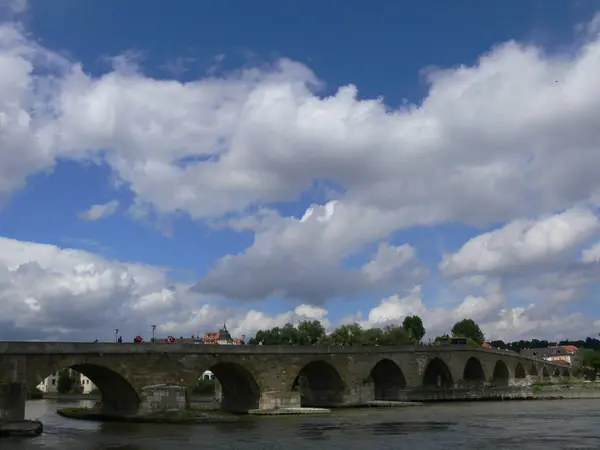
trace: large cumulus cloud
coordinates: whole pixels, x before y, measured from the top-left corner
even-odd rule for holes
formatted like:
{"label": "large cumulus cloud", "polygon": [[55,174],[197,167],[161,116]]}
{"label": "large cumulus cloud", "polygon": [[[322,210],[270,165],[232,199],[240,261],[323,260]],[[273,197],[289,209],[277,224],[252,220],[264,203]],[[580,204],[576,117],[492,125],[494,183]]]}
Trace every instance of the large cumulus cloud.
{"label": "large cumulus cloud", "polygon": [[[536,46],[510,42],[497,45],[472,65],[427,71],[428,93],[420,102],[391,109],[382,99],[359,99],[357,86],[341,86],[332,96],[318,96],[322,82],[309,67],[284,58],[271,64],[186,83],[153,79],[122,57],[110,72],[91,77],[80,64],[38,44],[17,24],[0,24],[0,200],[5,200],[25,185],[28,175],[51,169],[58,159],[101,161],[109,166],[115,178],[132,191],[136,215],[151,212],[161,215],[184,214],[209,224],[253,231],[254,243],[240,254],[222,257],[190,293],[187,286],[173,285],[161,269],[106,260],[91,254],[5,240],[0,275],[3,302],[10,306],[10,327],[44,329],[47,333],[76,332],[89,324],[72,325],[85,309],[106,325],[118,317],[133,321],[160,321],[167,327],[195,327],[203,317],[217,320],[217,306],[209,303],[194,307],[191,299],[207,295],[254,299],[282,294],[306,305],[383,289],[414,292],[428,273],[419,262],[418,250],[408,243],[393,244],[390,236],[402,229],[456,222],[485,227],[501,224],[466,243],[458,252],[445,255],[439,267],[442,276],[453,277],[461,301],[441,311],[480,314],[481,321],[506,321],[543,324],[526,305],[507,305],[508,291],[545,293],[559,301],[580,299],[585,287],[596,282],[597,247],[591,247],[578,258],[572,255],[597,234],[600,160],[600,37],[595,18],[585,38],[570,54],[548,54]],[[329,201],[314,205],[301,217],[284,217],[272,205],[277,202],[293,201],[325,184]],[[348,265],[348,259],[366,252],[371,256],[360,264]],[[250,330],[247,319],[239,317],[240,331]],[[292,311],[276,320],[306,316]],[[544,277],[558,277],[561,283],[544,283]],[[500,332],[509,328],[491,324],[488,329]],[[532,274],[525,284],[517,272]],[[381,308],[368,316],[384,318]]]}

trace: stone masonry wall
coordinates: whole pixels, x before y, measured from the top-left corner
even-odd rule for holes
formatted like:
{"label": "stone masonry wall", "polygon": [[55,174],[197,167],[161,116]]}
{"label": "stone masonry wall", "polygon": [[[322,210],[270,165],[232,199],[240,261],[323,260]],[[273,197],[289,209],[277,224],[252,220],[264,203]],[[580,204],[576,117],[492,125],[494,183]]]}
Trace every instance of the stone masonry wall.
{"label": "stone masonry wall", "polygon": [[25,404],[27,392],[24,384],[14,383],[6,383],[4,384],[0,384],[0,422],[5,421],[14,421],[23,420],[25,415]]}
{"label": "stone masonry wall", "polygon": [[280,391],[269,391],[262,394],[259,405],[259,409],[270,409],[293,408],[297,408],[301,406],[301,396],[299,392],[295,391],[288,391],[284,392]]}
{"label": "stone masonry wall", "polygon": [[166,411],[181,411],[187,409],[189,405],[186,395],[186,388],[182,386],[168,385],[155,385],[153,386],[148,386],[142,389],[140,409],[138,414],[143,415],[158,413]]}

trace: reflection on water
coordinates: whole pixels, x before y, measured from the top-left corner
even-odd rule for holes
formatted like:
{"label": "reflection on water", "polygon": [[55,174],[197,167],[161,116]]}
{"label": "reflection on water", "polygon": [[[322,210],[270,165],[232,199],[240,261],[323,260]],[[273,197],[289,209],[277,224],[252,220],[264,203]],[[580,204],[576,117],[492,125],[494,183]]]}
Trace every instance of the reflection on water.
{"label": "reflection on water", "polygon": [[241,450],[246,449],[373,449],[419,448],[424,450],[445,449],[512,449],[600,449],[600,400],[443,404],[394,409],[367,409],[339,411],[330,416],[247,417],[235,423],[196,425],[167,425],[100,423],[64,419],[55,414],[57,408],[68,406],[92,406],[93,402],[87,401],[72,402],[41,400],[27,403],[27,418],[40,418],[45,424],[45,434],[33,439],[13,439],[0,441],[0,450],[65,449],[92,450],[163,450],[200,448]]}

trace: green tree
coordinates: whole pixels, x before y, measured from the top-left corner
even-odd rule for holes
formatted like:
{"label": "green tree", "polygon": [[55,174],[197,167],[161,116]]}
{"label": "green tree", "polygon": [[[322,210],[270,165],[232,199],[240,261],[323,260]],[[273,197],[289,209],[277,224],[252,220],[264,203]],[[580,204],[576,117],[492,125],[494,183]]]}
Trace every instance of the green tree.
{"label": "green tree", "polygon": [[471,319],[466,318],[454,324],[451,332],[454,337],[461,337],[471,339],[476,343],[480,345],[485,341],[485,337],[478,324]]}
{"label": "green tree", "polygon": [[600,371],[600,351],[596,350],[587,349],[583,351],[582,360],[583,365],[591,367],[597,371]]}
{"label": "green tree", "polygon": [[265,345],[282,345],[281,330],[279,327],[275,327],[275,328],[267,330],[259,330],[256,334],[254,338],[250,339],[249,344],[252,345],[257,345],[262,342]]}
{"label": "green tree", "polygon": [[206,395],[206,396],[215,394],[215,384],[216,384],[214,379],[204,379],[200,378],[197,383],[193,390],[194,393],[200,395]]}
{"label": "green tree", "polygon": [[380,341],[380,345],[394,346],[398,346],[414,344],[415,340],[410,336],[409,332],[402,327],[397,325],[389,325],[384,327],[382,331],[382,335]]}
{"label": "green tree", "polygon": [[402,325],[403,329],[407,331],[412,338],[419,342],[422,340],[426,332],[422,320],[419,316],[413,315],[415,316],[409,316],[405,317]]}
{"label": "green tree", "polygon": [[363,331],[361,339],[361,343],[365,345],[375,346],[376,345],[384,345],[384,331],[380,328],[371,328]]}
{"label": "green tree", "polygon": [[69,369],[64,369],[59,372],[57,382],[57,391],[60,393],[67,393],[71,391],[73,387],[74,383],[73,379],[72,379],[70,374]]}
{"label": "green tree", "polygon": [[504,341],[500,340],[494,340],[496,341],[491,341],[490,344],[492,347],[500,349],[508,349],[508,347],[506,343]]}
{"label": "green tree", "polygon": [[297,329],[294,325],[290,323],[286,323],[281,329],[279,333],[279,345],[297,345],[299,342],[299,333]]}
{"label": "green tree", "polygon": [[316,320],[310,321],[302,321],[297,324],[297,328],[299,335],[299,343],[302,345],[311,345],[316,344],[322,342],[326,335],[326,331],[324,327],[320,321]]}
{"label": "green tree", "polygon": [[360,344],[362,340],[363,335],[363,331],[362,327],[358,323],[347,325],[343,325],[335,329],[329,336],[332,345],[351,345]]}
{"label": "green tree", "polygon": [[581,370],[586,377],[588,379],[593,381],[597,379],[597,375],[600,370],[600,350],[585,349],[583,351],[581,363]]}

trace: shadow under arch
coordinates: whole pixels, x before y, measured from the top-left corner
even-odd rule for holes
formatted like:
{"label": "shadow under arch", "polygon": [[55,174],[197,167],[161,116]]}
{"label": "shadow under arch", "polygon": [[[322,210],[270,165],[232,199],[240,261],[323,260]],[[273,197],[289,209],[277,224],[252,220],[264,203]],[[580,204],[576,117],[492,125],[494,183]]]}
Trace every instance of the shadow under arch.
{"label": "shadow under arch", "polygon": [[552,376],[555,377],[560,377],[561,375],[560,369],[558,368],[556,368],[555,371],[554,371]]}
{"label": "shadow under arch", "polygon": [[434,358],[427,365],[423,378],[423,387],[442,387],[447,388],[452,387],[453,383],[451,372],[446,364],[440,358]]}
{"label": "shadow under arch", "polygon": [[494,368],[493,377],[493,381],[495,385],[499,386],[508,387],[509,383],[510,376],[508,366],[502,360],[498,360],[495,364]]}
{"label": "shadow under arch", "polygon": [[563,368],[562,376],[566,377],[570,377],[571,375],[570,371],[566,368],[564,370]]}
{"label": "shadow under arch", "polygon": [[518,379],[525,379],[527,375],[523,365],[521,362],[518,362],[516,366],[515,367],[515,378]]}
{"label": "shadow under arch", "polygon": [[401,369],[396,363],[389,359],[382,359],[374,366],[370,372],[370,377],[374,385],[374,399],[392,401],[398,400],[401,396],[400,390],[401,391],[406,388],[407,384],[405,377]]}
{"label": "shadow under arch", "polygon": [[550,378],[550,374],[547,368],[544,366],[542,369],[542,377],[545,378]]}
{"label": "shadow under arch", "polygon": [[529,375],[532,376],[538,376],[538,371],[535,365],[536,364],[532,364],[532,365],[529,371]]}
{"label": "shadow under arch", "polygon": [[212,366],[208,369],[214,374],[218,381],[222,395],[221,402],[221,409],[227,412],[239,414],[244,414],[253,409],[258,409],[259,405],[261,392],[259,386],[254,377],[246,368],[239,364],[230,362],[221,362]]}
{"label": "shadow under arch", "polygon": [[316,360],[308,363],[300,370],[293,383],[292,390],[298,390],[301,395],[301,407],[331,407],[340,406],[343,402],[345,387],[343,380],[339,373],[332,364],[322,360]]}
{"label": "shadow under arch", "polygon": [[58,379],[62,370],[71,369],[76,372],[85,376],[96,386],[101,395],[101,412],[105,414],[134,415],[138,413],[139,407],[141,402],[137,391],[123,375],[107,367],[93,363],[82,362],[68,365],[59,365],[54,372],[50,372],[46,378],[54,373],[56,376],[56,384],[58,384]]}
{"label": "shadow under arch", "polygon": [[470,357],[467,361],[463,370],[463,380],[469,383],[481,383],[485,382],[485,374],[481,363],[478,359],[474,357]]}

